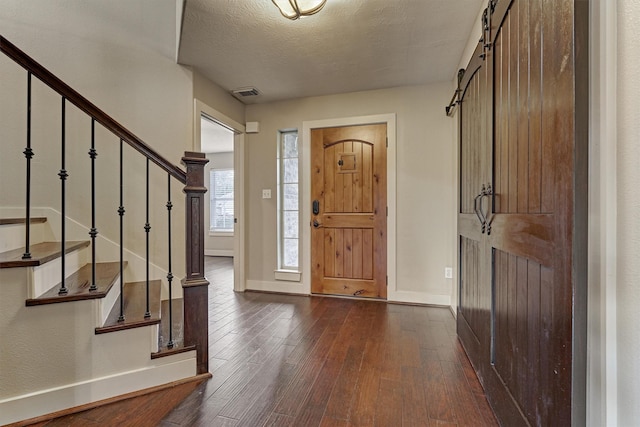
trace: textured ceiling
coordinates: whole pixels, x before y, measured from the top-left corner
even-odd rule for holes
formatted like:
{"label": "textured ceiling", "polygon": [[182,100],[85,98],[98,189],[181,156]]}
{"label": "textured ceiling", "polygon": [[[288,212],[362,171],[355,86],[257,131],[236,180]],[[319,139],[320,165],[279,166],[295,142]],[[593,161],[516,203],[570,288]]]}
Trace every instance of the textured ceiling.
{"label": "textured ceiling", "polygon": [[208,78],[227,90],[251,86],[258,88],[262,95],[244,99],[245,104],[303,97],[428,83],[453,79],[466,42],[484,0],[328,0],[324,9],[316,15],[296,21],[290,21],[282,17],[270,0],[186,0],[178,60],[183,64],[193,66]]}

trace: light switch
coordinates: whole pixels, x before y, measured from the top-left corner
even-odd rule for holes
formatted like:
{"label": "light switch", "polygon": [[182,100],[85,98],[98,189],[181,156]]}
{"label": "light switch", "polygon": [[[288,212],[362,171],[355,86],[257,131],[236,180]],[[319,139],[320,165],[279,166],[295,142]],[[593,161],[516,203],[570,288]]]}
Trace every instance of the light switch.
{"label": "light switch", "polygon": [[262,198],[265,199],[270,199],[271,197],[271,189],[263,189],[262,192]]}

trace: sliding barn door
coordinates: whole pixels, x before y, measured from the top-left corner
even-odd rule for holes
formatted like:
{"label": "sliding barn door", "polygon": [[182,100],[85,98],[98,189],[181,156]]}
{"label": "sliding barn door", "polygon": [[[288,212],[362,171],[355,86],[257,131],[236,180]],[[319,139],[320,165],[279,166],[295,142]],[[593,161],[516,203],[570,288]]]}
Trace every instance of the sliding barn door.
{"label": "sliding barn door", "polygon": [[573,0],[505,0],[491,3],[483,19],[484,36],[460,83],[460,170],[459,249],[460,267],[458,329],[460,338],[484,386],[496,414],[503,425],[579,425],[584,419],[584,330],[586,260],[584,255],[586,182],[586,132],[579,129],[588,103],[586,89],[579,93],[587,74],[581,56],[586,50],[580,30],[582,14],[581,5]]}

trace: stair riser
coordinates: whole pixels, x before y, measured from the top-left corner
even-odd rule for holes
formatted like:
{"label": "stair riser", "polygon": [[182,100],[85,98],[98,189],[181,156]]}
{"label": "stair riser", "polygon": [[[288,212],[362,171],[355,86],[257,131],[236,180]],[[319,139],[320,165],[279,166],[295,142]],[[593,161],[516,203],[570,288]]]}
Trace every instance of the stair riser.
{"label": "stair riser", "polygon": [[[59,284],[61,279],[61,274],[62,264],[61,257],[39,266],[28,268],[28,280],[29,298],[37,298],[53,287]],[[90,252],[88,247],[69,253],[65,257],[65,277],[69,277],[88,262]]]}
{"label": "stair riser", "polygon": [[160,331],[159,330],[159,325],[153,325],[149,327],[152,348],[152,353],[157,353],[159,350],[158,339]]}
{"label": "stair riser", "polygon": [[120,288],[121,278],[118,278],[107,294],[105,298],[100,299],[95,301],[97,305],[96,312],[96,323],[95,327],[99,327],[103,326],[112,308],[115,304],[119,304]]}
{"label": "stair riser", "polygon": [[[25,247],[25,224],[8,224],[0,226],[0,253],[9,251]],[[45,223],[37,223],[35,224],[31,224],[30,233],[30,245],[32,245],[46,241],[45,237],[51,237],[45,234],[45,229],[49,225]]]}

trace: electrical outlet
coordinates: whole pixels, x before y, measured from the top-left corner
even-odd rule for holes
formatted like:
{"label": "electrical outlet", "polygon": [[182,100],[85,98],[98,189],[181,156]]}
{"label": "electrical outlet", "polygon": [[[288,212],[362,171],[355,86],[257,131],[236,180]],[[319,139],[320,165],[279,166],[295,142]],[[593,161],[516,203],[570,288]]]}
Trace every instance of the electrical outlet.
{"label": "electrical outlet", "polygon": [[446,267],[445,270],[445,277],[446,279],[450,279],[453,278],[453,272],[451,267]]}
{"label": "electrical outlet", "polygon": [[270,199],[271,197],[271,189],[263,189],[262,192],[262,198],[265,199]]}

